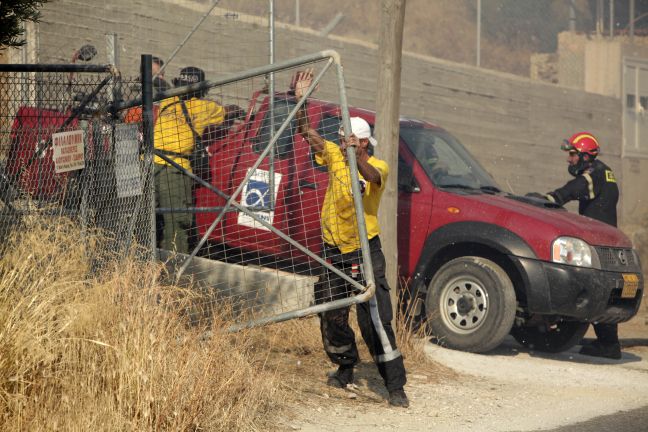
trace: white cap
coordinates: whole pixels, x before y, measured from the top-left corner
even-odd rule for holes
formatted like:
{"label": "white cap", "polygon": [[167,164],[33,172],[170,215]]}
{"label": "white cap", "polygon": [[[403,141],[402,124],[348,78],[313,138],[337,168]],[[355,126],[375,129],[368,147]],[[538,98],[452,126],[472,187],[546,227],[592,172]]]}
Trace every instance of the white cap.
{"label": "white cap", "polygon": [[[371,134],[371,129],[368,123],[363,119],[359,117],[351,117],[350,120],[352,132],[357,138],[362,139],[368,139],[371,144],[375,147],[377,145],[377,141]],[[344,136],[343,130],[340,128],[340,135]]]}

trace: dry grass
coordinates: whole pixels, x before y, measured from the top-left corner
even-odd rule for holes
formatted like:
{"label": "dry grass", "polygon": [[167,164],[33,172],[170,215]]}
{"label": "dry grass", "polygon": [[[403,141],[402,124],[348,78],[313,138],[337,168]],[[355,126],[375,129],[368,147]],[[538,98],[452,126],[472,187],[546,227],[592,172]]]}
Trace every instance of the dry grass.
{"label": "dry grass", "polygon": [[[38,430],[248,430],[263,429],[272,422],[281,398],[276,375],[266,364],[267,353],[253,346],[248,333],[229,335],[215,330],[209,340],[201,340],[202,329],[188,327],[182,317],[172,311],[183,310],[183,302],[193,302],[193,294],[173,287],[161,287],[155,281],[161,267],[133,262],[122,262],[106,269],[100,278],[88,281],[89,261],[74,226],[62,224],[55,229],[36,226],[25,235],[12,237],[0,264],[0,428],[9,431]],[[227,327],[217,322],[214,329]]]}
{"label": "dry grass", "polygon": [[[325,387],[326,372],[334,368],[323,352],[318,318],[312,317],[230,334],[221,331],[230,325],[217,317],[213,320],[210,339],[204,339],[204,329],[187,325],[187,318],[175,311],[194,311],[197,304],[203,303],[196,293],[156,283],[163,266],[131,261],[105,259],[101,277],[89,278],[91,266],[89,250],[97,247],[100,237],[93,237],[93,243],[80,242],[78,229],[73,224],[43,225],[32,222],[30,229],[9,239],[0,262],[0,429],[10,431],[37,430],[205,430],[274,430],[287,412],[285,407],[296,402],[320,406],[323,394],[337,395]],[[425,358],[422,335],[404,331],[405,323],[398,323],[400,347],[405,356],[408,372],[429,371],[430,381],[437,381],[443,370]],[[358,340],[362,360],[359,377],[379,384],[381,380],[362,341]],[[370,395],[366,401],[382,403],[382,397]]]}

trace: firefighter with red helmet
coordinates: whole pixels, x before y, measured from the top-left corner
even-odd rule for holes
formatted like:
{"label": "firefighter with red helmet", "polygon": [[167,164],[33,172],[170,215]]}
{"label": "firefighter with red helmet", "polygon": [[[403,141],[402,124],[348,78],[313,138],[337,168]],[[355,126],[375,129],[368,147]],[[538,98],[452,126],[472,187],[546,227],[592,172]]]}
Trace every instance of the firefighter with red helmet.
{"label": "firefighter with red helmet", "polygon": [[[545,195],[549,201],[562,205],[573,200],[579,200],[579,214],[595,219],[616,227],[617,223],[617,217],[616,208],[619,197],[619,189],[613,171],[605,164],[596,158],[600,151],[600,146],[594,135],[588,132],[578,132],[564,142],[560,149],[568,152],[568,172],[575,177],[563,186]],[[598,323],[593,325],[597,338],[593,343],[583,346],[580,353],[587,355],[617,359],[621,359],[621,354],[617,324]]]}

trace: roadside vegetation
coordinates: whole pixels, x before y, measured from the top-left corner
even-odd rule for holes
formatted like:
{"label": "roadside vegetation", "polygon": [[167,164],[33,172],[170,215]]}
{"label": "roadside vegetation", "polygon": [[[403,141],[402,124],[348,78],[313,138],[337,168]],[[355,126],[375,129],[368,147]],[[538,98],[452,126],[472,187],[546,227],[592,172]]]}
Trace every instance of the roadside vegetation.
{"label": "roadside vegetation", "polygon": [[92,243],[79,242],[79,233],[72,223],[46,226],[36,223],[23,236],[17,233],[7,242],[0,265],[0,429],[7,431],[44,430],[229,430],[253,430],[261,428],[271,420],[282,398],[275,371],[265,366],[265,351],[256,349],[247,333],[229,334],[217,330],[227,327],[215,317],[211,338],[202,338],[205,329],[189,325],[179,312],[200,303],[191,292],[157,284],[161,266],[133,261],[104,261],[104,271],[96,278],[88,279]]}
{"label": "roadside vegetation", "polygon": [[[138,261],[101,257],[101,272],[91,271],[98,263],[94,250],[103,250],[109,241],[96,235],[83,242],[78,229],[72,222],[48,225],[32,219],[24,230],[14,232],[5,242],[0,260],[0,428],[4,431],[44,430],[189,430],[198,431],[271,430],[291,416],[286,410],[287,403],[319,396],[346,398],[342,390],[337,392],[324,386],[326,371],[334,369],[322,351],[317,318],[312,317],[230,334],[222,331],[230,325],[215,315],[208,328],[188,323],[198,306],[206,302],[190,290],[159,284],[164,266]],[[424,358],[421,339],[401,332],[400,341],[409,370],[427,370],[434,381],[437,367]],[[358,375],[379,382],[379,377],[360,339],[364,368]],[[383,403],[382,397],[377,396],[368,401]]]}

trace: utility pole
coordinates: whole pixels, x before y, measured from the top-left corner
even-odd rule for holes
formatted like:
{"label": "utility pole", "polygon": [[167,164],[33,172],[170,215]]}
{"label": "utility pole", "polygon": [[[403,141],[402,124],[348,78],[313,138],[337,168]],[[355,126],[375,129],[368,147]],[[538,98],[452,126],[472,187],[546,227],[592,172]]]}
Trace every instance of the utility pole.
{"label": "utility pole", "polygon": [[398,311],[398,299],[399,285],[398,281],[397,220],[398,190],[397,185],[399,134],[399,120],[402,42],[406,0],[381,0],[381,21],[379,33],[379,56],[376,106],[377,110],[375,133],[378,143],[376,150],[380,157],[388,163],[390,171],[381,202],[379,213],[382,247],[386,260],[386,277],[391,288],[392,306]]}

